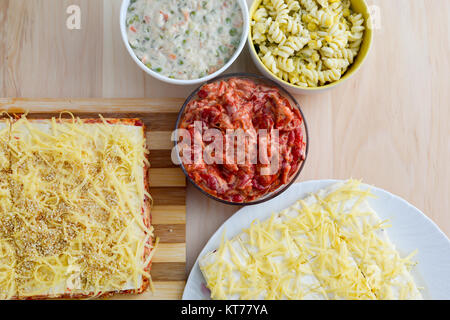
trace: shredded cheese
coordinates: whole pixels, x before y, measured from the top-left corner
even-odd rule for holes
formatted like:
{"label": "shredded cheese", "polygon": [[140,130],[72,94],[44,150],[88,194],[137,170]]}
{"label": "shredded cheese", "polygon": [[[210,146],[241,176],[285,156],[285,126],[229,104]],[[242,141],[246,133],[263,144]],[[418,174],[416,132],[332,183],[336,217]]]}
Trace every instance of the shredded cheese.
{"label": "shredded cheese", "polygon": [[408,269],[412,264],[409,257],[401,258],[383,229],[386,225],[368,205],[367,197],[371,196],[370,192],[360,189],[358,181],[349,180],[301,200],[262,223],[256,221],[247,229],[230,241],[223,240],[220,248],[200,259],[200,268],[206,280],[213,299],[418,299],[422,298]]}
{"label": "shredded cheese", "polygon": [[66,294],[77,295],[97,295],[125,290],[138,291],[145,280],[150,278],[148,267],[154,249],[150,244],[154,232],[149,221],[145,221],[146,211],[144,177],[146,158],[145,138],[142,127],[117,123],[109,124],[105,120],[89,124],[79,119],[68,120],[29,120],[23,117],[12,123],[0,122],[0,153],[0,298],[22,298],[39,296],[52,297]]}

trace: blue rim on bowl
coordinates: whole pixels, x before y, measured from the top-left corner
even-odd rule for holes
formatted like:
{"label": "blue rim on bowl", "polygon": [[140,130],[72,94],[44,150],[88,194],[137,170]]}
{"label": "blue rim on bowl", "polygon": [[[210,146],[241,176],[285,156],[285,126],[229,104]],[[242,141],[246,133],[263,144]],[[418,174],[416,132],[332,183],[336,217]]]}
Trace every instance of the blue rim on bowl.
{"label": "blue rim on bowl", "polygon": [[178,129],[186,108],[189,103],[196,97],[198,92],[204,85],[215,82],[232,78],[246,78],[260,83],[264,83],[279,89],[282,96],[288,99],[292,106],[296,107],[299,111],[301,115],[305,142],[305,157],[298,168],[296,173],[292,175],[288,183],[280,186],[275,190],[264,195],[256,200],[248,202],[234,202],[225,200],[217,197],[209,193],[203,189],[190,177],[183,164],[179,153],[178,144],[178,136],[175,135],[174,148],[177,159],[177,163],[179,163],[182,170],[189,182],[208,197],[222,203],[230,205],[243,206],[259,204],[272,199],[279,195],[289,188],[298,178],[303,168],[308,156],[309,146],[309,135],[306,121],[300,105],[290,93],[274,81],[263,76],[249,73],[231,73],[214,78],[203,84],[191,93],[185,101],[178,115],[175,127],[175,130]]}
{"label": "blue rim on bowl", "polygon": [[129,43],[126,28],[126,19],[127,11],[131,0],[123,0],[120,11],[120,30],[123,42],[129,54],[136,64],[145,72],[151,76],[161,81],[172,84],[181,85],[195,85],[212,79],[218,76],[228,69],[231,65],[238,57],[246,44],[250,27],[249,22],[248,8],[246,0],[237,0],[241,8],[244,23],[241,37],[239,45],[233,55],[228,61],[228,62],[219,69],[213,73],[201,78],[188,80],[180,79],[173,79],[162,75],[150,69],[141,62],[137,57]]}

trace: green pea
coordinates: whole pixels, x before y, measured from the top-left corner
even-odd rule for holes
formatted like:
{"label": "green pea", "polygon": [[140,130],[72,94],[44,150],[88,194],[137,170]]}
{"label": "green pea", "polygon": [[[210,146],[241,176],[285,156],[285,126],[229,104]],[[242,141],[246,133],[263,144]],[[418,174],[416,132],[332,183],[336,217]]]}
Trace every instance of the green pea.
{"label": "green pea", "polygon": [[231,28],[229,32],[230,36],[235,36],[237,34],[237,30],[235,28]]}

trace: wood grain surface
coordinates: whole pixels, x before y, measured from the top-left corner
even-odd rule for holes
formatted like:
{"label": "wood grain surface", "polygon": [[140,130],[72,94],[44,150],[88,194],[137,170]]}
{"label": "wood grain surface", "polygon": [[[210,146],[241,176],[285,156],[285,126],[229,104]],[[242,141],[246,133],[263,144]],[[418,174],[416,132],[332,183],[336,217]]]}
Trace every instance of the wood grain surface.
{"label": "wood grain surface", "polygon": [[[331,178],[361,178],[365,182],[385,189],[406,199],[435,221],[446,234],[450,236],[450,124],[450,62],[450,0],[368,0],[379,12],[379,26],[374,32],[374,45],[366,62],[356,75],[334,90],[313,96],[298,96],[310,129],[310,149],[309,158],[299,180]],[[172,112],[178,109],[184,99],[194,88],[170,85],[155,80],[140,70],[128,55],[120,37],[118,16],[121,0],[0,0],[0,96],[7,98],[84,98],[83,106],[90,112],[108,112],[147,111],[149,103],[155,104],[155,112]],[[217,203],[205,197],[189,185],[187,191],[187,271],[192,266],[200,250],[218,226],[238,209]],[[184,188],[174,190],[170,194],[175,203],[162,199],[157,204],[167,208],[167,221],[174,225],[183,221]],[[68,30],[65,25],[67,17],[66,9],[69,4],[77,4],[82,10],[81,30]],[[257,71],[246,49],[228,71]],[[2,107],[29,108],[34,106],[35,100],[21,100],[18,106],[15,99],[2,99]],[[42,103],[44,112],[73,106],[70,100],[64,100],[65,105],[60,105],[58,101]],[[110,105],[97,99],[91,100],[86,98],[138,98],[129,109],[126,105],[128,99],[123,99]],[[167,288],[169,297],[182,291],[182,281],[176,290],[165,282],[159,282],[157,288]],[[158,120],[153,130],[160,132],[166,129],[165,124]],[[155,189],[156,196],[168,196],[163,187]],[[162,152],[155,160],[161,165],[165,156]],[[169,103],[158,98],[168,98],[178,98]],[[151,102],[141,98],[152,98]],[[157,215],[156,220],[164,218]]]}

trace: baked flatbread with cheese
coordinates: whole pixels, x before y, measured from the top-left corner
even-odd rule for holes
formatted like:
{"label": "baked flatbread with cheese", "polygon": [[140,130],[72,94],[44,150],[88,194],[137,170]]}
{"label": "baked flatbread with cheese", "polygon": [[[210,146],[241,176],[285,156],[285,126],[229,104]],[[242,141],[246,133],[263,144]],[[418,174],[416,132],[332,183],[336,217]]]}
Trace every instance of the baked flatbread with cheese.
{"label": "baked flatbread with cheese", "polygon": [[144,126],[139,119],[119,119],[29,120],[23,117],[12,123],[9,130],[7,188],[13,203],[8,212],[1,212],[0,241],[7,250],[12,249],[13,254],[7,264],[3,262],[0,270],[8,269],[0,278],[1,298],[32,299],[71,297],[88,297],[116,293],[141,293],[149,286],[153,230],[151,225],[147,175],[148,165]]}
{"label": "baked flatbread with cheese", "polygon": [[0,171],[8,170],[9,166],[9,156],[8,147],[7,145],[9,141],[10,125],[10,121],[8,120],[0,120]]}

